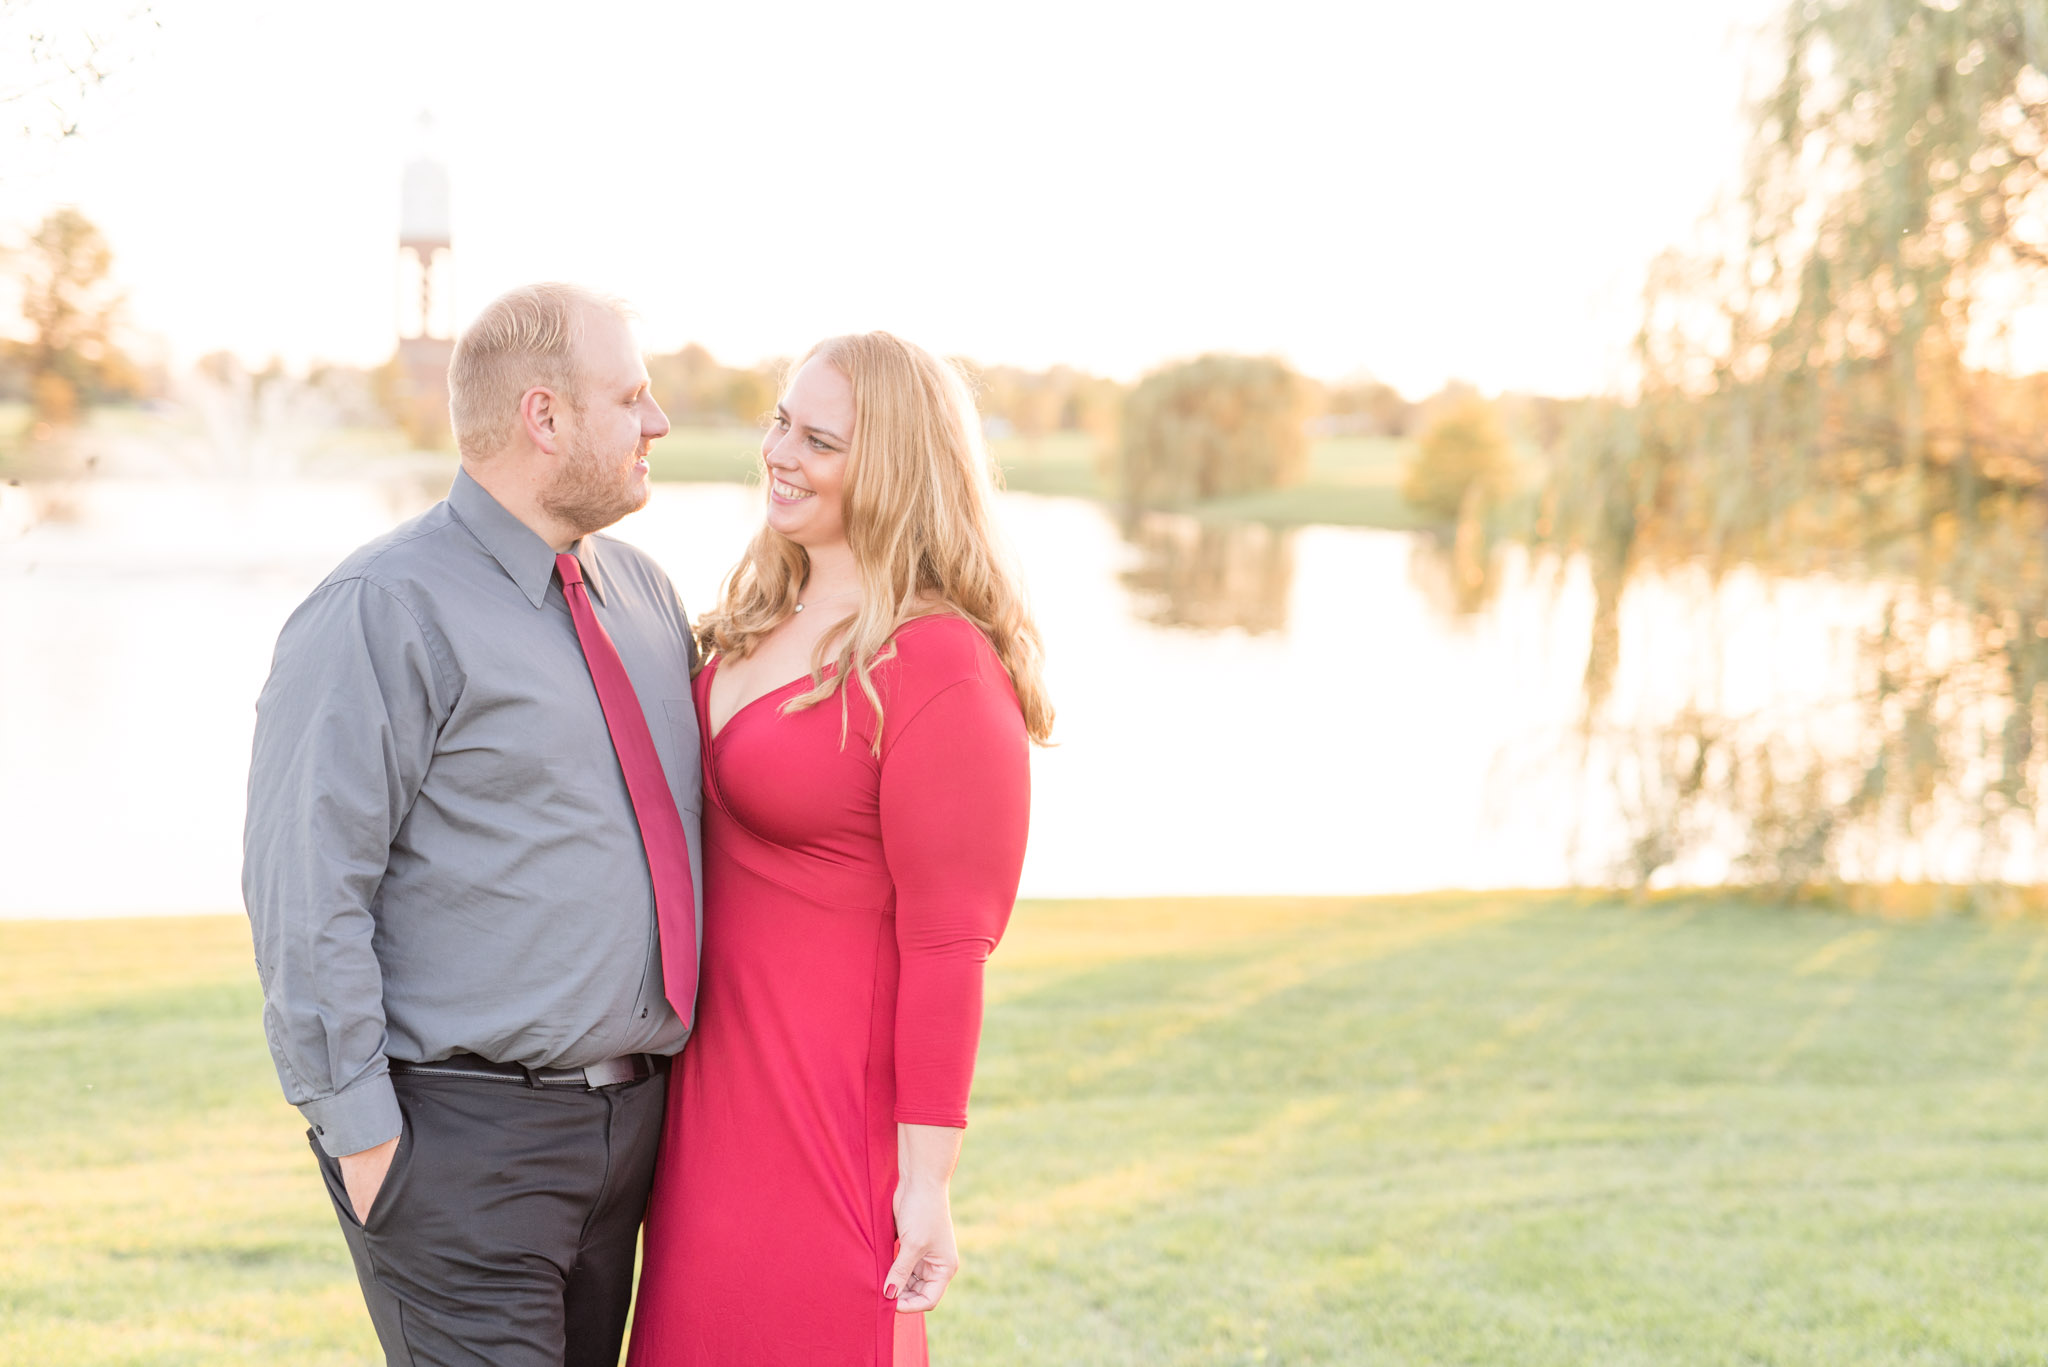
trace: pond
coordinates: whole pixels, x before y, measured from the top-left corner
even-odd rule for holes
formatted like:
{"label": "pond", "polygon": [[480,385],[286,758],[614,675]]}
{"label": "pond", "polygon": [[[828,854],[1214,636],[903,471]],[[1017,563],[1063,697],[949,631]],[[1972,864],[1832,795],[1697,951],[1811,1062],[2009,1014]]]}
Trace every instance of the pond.
{"label": "pond", "polygon": [[[1313,527],[1292,531],[1155,516],[1128,528],[1092,502],[1006,493],[1001,508],[1047,641],[1058,745],[1037,753],[1025,896],[1372,893],[1444,888],[1543,887],[1608,876],[1626,834],[1608,786],[1589,781],[1575,732],[1592,605],[1584,584],[1508,554],[1476,611],[1431,539],[1406,533]],[[0,514],[0,916],[57,916],[238,909],[239,844],[253,709],[282,620],[343,554],[440,495],[419,481],[103,480],[56,491],[9,489]],[[1841,671],[1843,632],[1813,626],[1844,615],[1739,584],[1633,594],[1628,611],[1648,633],[1736,596],[1715,668],[1734,690],[1772,699],[1822,688]],[[657,485],[651,504],[615,529],[664,563],[693,612],[702,608],[760,518],[759,493],[738,485]],[[1619,690],[1652,698],[1694,687],[1693,668],[1652,648],[1625,664]]]}

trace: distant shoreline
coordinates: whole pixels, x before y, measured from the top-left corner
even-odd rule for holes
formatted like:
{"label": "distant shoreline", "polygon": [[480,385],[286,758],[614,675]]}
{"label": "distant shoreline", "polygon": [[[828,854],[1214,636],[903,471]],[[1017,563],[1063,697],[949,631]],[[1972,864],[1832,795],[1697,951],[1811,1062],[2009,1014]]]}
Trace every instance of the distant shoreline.
{"label": "distant shoreline", "polygon": [[[1400,496],[1400,482],[1414,444],[1407,438],[1339,435],[1316,437],[1311,443],[1308,480],[1297,486],[1214,499],[1168,509],[1210,521],[1257,522],[1277,526],[1323,525],[1406,531],[1423,530],[1430,524]],[[1079,498],[1110,506],[1118,502],[1108,475],[1109,454],[1101,439],[1078,431],[1059,431],[1036,437],[1014,436],[992,439],[989,444],[1007,491]],[[666,483],[746,483],[752,479],[758,458],[758,433],[743,427],[678,428],[652,446],[649,458],[653,479]]]}

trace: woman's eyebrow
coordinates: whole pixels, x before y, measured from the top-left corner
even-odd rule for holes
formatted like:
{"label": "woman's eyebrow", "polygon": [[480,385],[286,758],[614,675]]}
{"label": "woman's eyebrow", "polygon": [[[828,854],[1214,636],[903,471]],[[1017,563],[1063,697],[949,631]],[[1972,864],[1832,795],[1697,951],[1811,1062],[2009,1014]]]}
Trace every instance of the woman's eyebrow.
{"label": "woman's eyebrow", "polygon": [[804,430],[826,438],[841,445],[845,445],[845,439],[832,431],[809,424],[795,424],[784,406],[778,402],[775,411],[786,421],[791,421],[793,426],[798,426]]}

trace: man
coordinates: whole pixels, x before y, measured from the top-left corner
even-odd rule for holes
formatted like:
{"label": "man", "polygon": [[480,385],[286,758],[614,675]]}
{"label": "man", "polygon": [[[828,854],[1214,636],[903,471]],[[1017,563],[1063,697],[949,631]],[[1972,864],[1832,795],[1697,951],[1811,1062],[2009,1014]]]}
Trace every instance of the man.
{"label": "man", "polygon": [[647,556],[598,532],[648,500],[648,444],[669,431],[619,304],[570,286],[536,284],[494,300],[459,342],[450,368],[451,412],[462,464],[446,501],[349,557],[286,622],[258,709],[246,830],[244,888],[265,995],[265,1029],[287,1097],[301,1108],[387,1360],[394,1364],[616,1364],[665,1100],[667,1064],[691,1029],[697,946],[698,733],[688,688],[695,647],[676,591]]}

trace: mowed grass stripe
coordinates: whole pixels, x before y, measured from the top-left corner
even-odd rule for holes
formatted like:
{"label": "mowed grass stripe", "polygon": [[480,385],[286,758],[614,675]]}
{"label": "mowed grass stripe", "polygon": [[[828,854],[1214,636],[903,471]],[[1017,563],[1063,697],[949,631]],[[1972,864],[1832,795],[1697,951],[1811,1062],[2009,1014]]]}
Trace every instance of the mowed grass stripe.
{"label": "mowed grass stripe", "polygon": [[[982,1067],[956,1202],[967,1272],[931,1326],[938,1361],[960,1363],[2048,1363],[2036,1270],[2048,1259],[2047,926],[1977,921],[1877,922],[1699,898],[1635,907],[1578,898],[1520,895],[1371,899],[1217,899],[1023,904],[993,965]],[[0,1077],[0,1361],[89,1363],[374,1362],[378,1358],[296,1115],[276,1096],[242,921],[226,917],[177,922],[0,924],[0,1049],[31,1064]]]}
{"label": "mowed grass stripe", "polygon": [[[1317,971],[1168,1040],[1138,1068],[1056,1068],[1063,1042],[1148,1039],[1147,1016],[1208,988],[1210,1007],[1232,999],[1190,912],[1175,932],[1188,947],[1126,973],[1077,969],[991,1016],[991,1058],[1006,1060],[984,1091],[958,1199],[970,1265],[959,1317],[935,1323],[937,1341],[970,1361],[1177,1362],[1871,1362],[2044,1360],[2026,1266],[2043,1251],[2040,1078],[2012,1072],[2009,956],[1976,953],[1986,936],[2037,941],[2043,929],[1967,922],[1886,925],[1700,900],[1642,910],[1525,897],[1519,914],[1412,941],[1400,954],[1351,953],[1381,916],[1453,916],[1476,898],[1363,903],[1334,923],[1304,917],[1260,940],[1231,931],[1238,982],[1316,953]],[[1864,937],[1822,973],[1791,970],[1850,935]]]}

